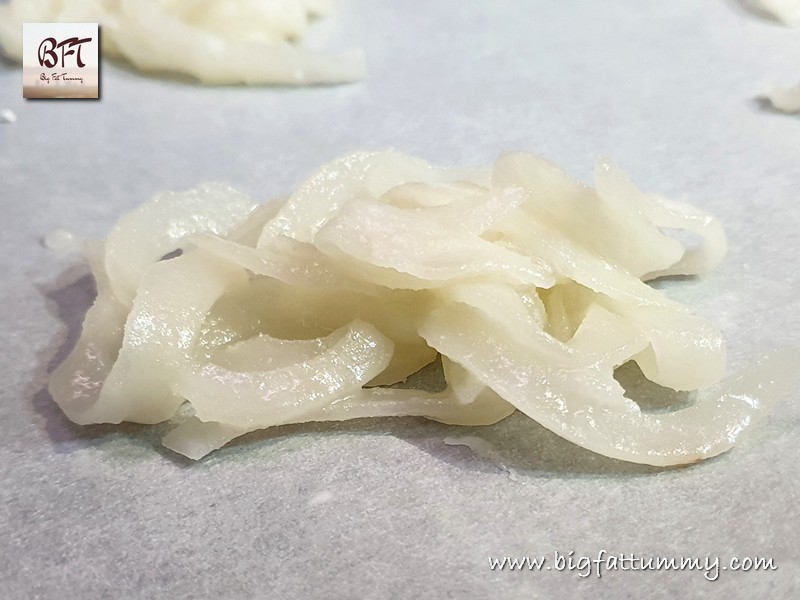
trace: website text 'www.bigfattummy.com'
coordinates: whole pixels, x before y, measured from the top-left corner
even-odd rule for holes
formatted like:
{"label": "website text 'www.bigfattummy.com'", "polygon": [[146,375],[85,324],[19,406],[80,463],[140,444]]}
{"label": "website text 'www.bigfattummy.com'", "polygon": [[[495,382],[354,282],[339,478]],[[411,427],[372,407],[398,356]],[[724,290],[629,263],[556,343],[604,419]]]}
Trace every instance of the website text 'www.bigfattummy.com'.
{"label": "website text 'www.bigfattummy.com'", "polygon": [[692,557],[664,557],[642,556],[631,553],[614,554],[601,549],[595,556],[579,555],[572,551],[565,553],[555,551],[552,557],[544,556],[520,556],[516,557],[502,556],[489,557],[489,568],[495,571],[561,571],[572,572],[583,578],[594,576],[601,578],[604,573],[619,571],[700,571],[708,581],[716,581],[722,572],[731,571],[775,571],[778,567],[773,558],[751,557],[733,557],[729,559],[722,559],[718,556]]}

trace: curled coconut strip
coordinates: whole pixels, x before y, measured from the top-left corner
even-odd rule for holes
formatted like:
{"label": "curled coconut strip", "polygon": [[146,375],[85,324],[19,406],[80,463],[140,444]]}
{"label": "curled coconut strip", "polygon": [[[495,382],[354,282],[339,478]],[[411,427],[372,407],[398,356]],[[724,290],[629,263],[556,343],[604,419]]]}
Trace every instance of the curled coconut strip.
{"label": "curled coconut strip", "polygon": [[[551,345],[539,342],[522,344],[494,326],[488,319],[464,307],[448,306],[433,313],[421,332],[431,345],[452,360],[457,361],[519,410],[557,434],[587,449],[617,459],[660,466],[689,463],[720,454],[733,446],[744,431],[769,413],[775,398],[785,393],[797,379],[793,367],[799,358],[797,352],[777,353],[763,359],[747,374],[728,381],[722,394],[703,397],[694,406],[665,414],[644,414],[636,403],[626,398],[623,390],[613,377],[613,367],[631,357],[643,342],[634,334],[611,352],[606,348],[594,355],[597,361],[587,364],[586,358],[572,356],[566,349],[554,350]],[[616,336],[618,322],[599,318],[585,325],[596,330],[590,335],[596,340],[601,335]]]}

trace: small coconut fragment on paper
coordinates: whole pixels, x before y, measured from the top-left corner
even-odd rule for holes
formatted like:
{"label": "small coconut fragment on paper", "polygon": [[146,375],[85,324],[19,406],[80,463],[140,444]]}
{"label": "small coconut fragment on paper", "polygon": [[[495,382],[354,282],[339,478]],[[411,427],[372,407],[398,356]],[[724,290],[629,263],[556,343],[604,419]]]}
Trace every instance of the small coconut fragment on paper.
{"label": "small coconut fragment on paper", "polygon": [[790,87],[785,87],[775,86],[768,92],[763,95],[772,105],[775,109],[788,114],[796,113],[800,113],[800,84]]}
{"label": "small coconut fragment on paper", "polygon": [[82,251],[82,239],[74,233],[62,228],[58,228],[47,233],[43,240],[45,247],[53,251],[65,253]]}
{"label": "small coconut fragment on paper", "polygon": [[446,445],[453,446],[463,446],[467,447],[477,456],[490,461],[507,474],[510,479],[518,483],[525,483],[518,470],[506,464],[505,459],[501,456],[490,442],[477,436],[460,436],[458,437],[446,437],[442,440]]}
{"label": "small coconut fragment on paper", "polygon": [[800,0],[749,0],[749,4],[754,7],[773,16],[786,25],[794,27],[800,25]]}

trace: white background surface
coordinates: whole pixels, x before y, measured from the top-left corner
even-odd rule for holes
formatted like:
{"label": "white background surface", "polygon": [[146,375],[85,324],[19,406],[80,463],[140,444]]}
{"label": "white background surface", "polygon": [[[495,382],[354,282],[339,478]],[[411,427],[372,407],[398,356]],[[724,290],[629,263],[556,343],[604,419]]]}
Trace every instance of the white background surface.
{"label": "white background surface", "polygon": [[[450,165],[487,164],[503,150],[540,152],[586,182],[598,155],[612,155],[641,188],[697,204],[723,219],[732,247],[726,262],[708,278],[666,286],[669,293],[720,324],[728,340],[731,370],[741,370],[764,349],[780,343],[800,344],[800,278],[797,273],[800,178],[800,118],[776,114],[751,100],[764,83],[800,81],[800,33],[752,15],[726,0],[411,2],[352,1],[339,22],[338,46],[362,45],[367,54],[369,74],[361,84],[306,89],[204,88],[175,80],[145,76],[107,61],[102,72],[101,101],[22,101],[19,66],[0,63],[0,107],[14,110],[19,121],[0,125],[0,302],[0,553],[0,597],[7,598],[766,598],[800,598],[800,488],[797,473],[799,397],[797,390],[740,449],[692,468],[661,470],[611,461],[574,447],[521,416],[475,432],[412,419],[287,427],[253,435],[195,465],[160,448],[161,428],[71,425],[42,388],[91,302],[93,287],[79,259],[46,251],[40,240],[52,228],[65,227],[87,237],[104,237],[117,218],[159,190],[188,188],[208,179],[228,182],[262,200],[291,191],[313,168],[351,149],[392,147]],[[644,556],[774,557],[778,571],[721,574],[717,582],[705,581],[702,572],[614,572],[582,579],[576,572],[491,572],[489,555],[597,554],[600,550]],[[515,476],[467,448],[444,445],[443,437],[471,434],[490,441]]]}

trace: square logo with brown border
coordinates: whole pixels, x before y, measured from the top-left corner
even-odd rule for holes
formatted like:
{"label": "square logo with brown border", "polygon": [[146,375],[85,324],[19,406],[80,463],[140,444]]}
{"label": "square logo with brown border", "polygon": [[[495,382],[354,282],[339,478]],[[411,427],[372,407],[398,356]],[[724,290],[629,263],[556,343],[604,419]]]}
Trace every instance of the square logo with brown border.
{"label": "square logo with brown border", "polygon": [[99,61],[100,55],[99,32],[98,23],[23,23],[23,98],[40,99],[69,98],[74,99],[99,99]]}

